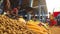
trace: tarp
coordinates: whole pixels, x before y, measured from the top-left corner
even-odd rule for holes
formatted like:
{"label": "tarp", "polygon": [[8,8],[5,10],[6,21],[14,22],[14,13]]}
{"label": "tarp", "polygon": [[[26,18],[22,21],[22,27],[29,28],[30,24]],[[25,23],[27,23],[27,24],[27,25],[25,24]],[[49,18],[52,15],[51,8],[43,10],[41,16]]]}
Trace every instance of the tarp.
{"label": "tarp", "polygon": [[54,17],[58,16],[59,13],[60,15],[60,11],[56,11],[54,12],[53,13]]}

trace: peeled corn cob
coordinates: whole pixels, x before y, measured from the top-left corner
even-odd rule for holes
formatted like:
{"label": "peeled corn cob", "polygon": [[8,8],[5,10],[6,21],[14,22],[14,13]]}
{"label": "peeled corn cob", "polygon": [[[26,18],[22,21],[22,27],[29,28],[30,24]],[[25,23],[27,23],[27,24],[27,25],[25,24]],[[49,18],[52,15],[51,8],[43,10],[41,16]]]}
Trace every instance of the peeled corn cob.
{"label": "peeled corn cob", "polygon": [[40,25],[42,26],[37,25],[40,23],[36,23],[32,21],[30,21],[27,23],[27,27],[31,30],[35,32],[38,32],[40,34],[48,34],[48,30],[43,27],[45,26]]}
{"label": "peeled corn cob", "polygon": [[[4,15],[0,15],[0,34],[23,34],[24,33],[25,34],[25,33],[28,34],[31,33],[31,31],[25,27],[26,25],[23,21],[20,22],[21,19],[20,20],[12,19]],[[26,30],[28,30],[26,31]],[[27,31],[29,31],[27,32]],[[33,33],[33,31],[32,32]],[[30,32],[28,33],[28,32]],[[22,30],[21,30],[22,29]]]}
{"label": "peeled corn cob", "polygon": [[[48,29],[47,31],[43,26],[39,26],[36,24],[40,24],[39,23],[32,21],[28,22],[30,23],[27,22],[27,25],[24,19],[23,18],[19,18],[19,20],[13,19],[10,18],[4,15],[0,15],[0,34],[47,34]],[[21,19],[22,19],[22,20],[21,21]]]}

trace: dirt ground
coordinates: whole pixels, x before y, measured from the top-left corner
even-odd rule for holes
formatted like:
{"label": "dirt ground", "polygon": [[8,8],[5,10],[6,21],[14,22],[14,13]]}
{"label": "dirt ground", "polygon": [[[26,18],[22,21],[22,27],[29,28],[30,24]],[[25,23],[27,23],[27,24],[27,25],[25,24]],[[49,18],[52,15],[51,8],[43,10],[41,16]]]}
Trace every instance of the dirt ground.
{"label": "dirt ground", "polygon": [[54,27],[50,27],[51,33],[52,34],[60,34],[60,27],[58,26],[52,26]]}

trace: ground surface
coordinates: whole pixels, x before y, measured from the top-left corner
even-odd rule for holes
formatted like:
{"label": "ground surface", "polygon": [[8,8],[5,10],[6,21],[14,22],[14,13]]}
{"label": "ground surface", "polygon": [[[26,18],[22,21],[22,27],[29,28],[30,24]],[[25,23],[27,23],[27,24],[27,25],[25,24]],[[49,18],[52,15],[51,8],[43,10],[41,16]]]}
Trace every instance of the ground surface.
{"label": "ground surface", "polygon": [[52,34],[60,34],[60,27],[56,26],[52,26],[54,27],[50,27],[51,33]]}

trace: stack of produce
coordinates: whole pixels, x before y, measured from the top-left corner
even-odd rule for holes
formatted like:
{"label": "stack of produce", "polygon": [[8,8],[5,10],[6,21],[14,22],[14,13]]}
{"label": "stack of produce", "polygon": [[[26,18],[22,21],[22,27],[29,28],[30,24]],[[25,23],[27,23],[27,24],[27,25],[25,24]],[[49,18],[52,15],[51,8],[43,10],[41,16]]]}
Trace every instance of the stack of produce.
{"label": "stack of produce", "polygon": [[19,21],[21,20],[12,19],[4,15],[0,15],[0,34],[36,34],[32,31],[31,31],[27,28],[25,23],[21,22]]}
{"label": "stack of produce", "polygon": [[19,20],[13,19],[12,19],[4,15],[0,15],[0,34],[48,34],[49,31],[42,26],[43,25],[39,26],[38,24],[40,23],[37,21],[32,21],[24,22],[26,21],[22,18],[17,19]]}
{"label": "stack of produce", "polygon": [[37,33],[38,34],[46,34],[50,33],[50,31],[44,27],[47,27],[43,24],[37,25],[41,22],[31,20],[27,22],[27,27],[31,30]]}

